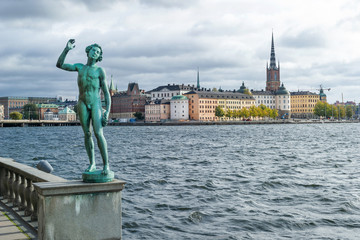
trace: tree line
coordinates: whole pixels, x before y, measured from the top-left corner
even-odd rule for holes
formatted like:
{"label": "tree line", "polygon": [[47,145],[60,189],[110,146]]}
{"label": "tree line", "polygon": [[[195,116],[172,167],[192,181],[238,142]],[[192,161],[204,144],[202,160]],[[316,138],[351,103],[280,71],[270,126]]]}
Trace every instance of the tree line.
{"label": "tree line", "polygon": [[332,105],[325,102],[318,101],[315,106],[314,109],[314,113],[316,116],[328,118],[334,118],[341,119],[345,118],[345,117],[349,119],[353,117],[355,114],[356,110],[356,106],[350,106],[352,105],[344,106],[340,105],[338,106]]}
{"label": "tree line", "polygon": [[10,116],[11,119],[15,120],[26,119],[31,120],[35,119],[39,119],[39,110],[36,104],[27,104],[25,105],[24,105],[21,111],[22,112],[11,112],[9,116]]}
{"label": "tree line", "polygon": [[275,109],[271,109],[262,104],[261,105],[257,107],[253,105],[249,109],[244,107],[243,108],[238,110],[224,109],[218,105],[215,109],[215,116],[219,118],[225,117],[230,118],[240,119],[259,118],[270,118],[275,119],[278,115],[278,111]]}

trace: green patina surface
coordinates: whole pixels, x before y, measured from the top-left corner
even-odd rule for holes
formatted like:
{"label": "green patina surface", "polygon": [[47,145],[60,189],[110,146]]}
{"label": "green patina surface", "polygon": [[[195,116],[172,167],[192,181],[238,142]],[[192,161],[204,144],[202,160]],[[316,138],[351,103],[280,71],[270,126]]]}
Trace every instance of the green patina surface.
{"label": "green patina surface", "polygon": [[82,177],[84,182],[93,183],[100,183],[109,182],[113,181],[114,177],[114,173],[113,171],[109,171],[105,176],[102,172],[103,172],[101,169],[90,172],[84,172],[82,173]]}
{"label": "green patina surface", "polygon": [[[107,143],[103,133],[103,129],[107,124],[110,111],[111,101],[110,95],[106,79],[106,75],[104,69],[96,65],[96,63],[101,61],[103,52],[101,47],[97,44],[93,44],[85,48],[87,56],[87,63],[85,64],[80,63],[72,64],[65,63],[65,59],[69,51],[75,47],[75,39],[70,39],[67,43],[64,50],[59,57],[56,66],[62,70],[77,72],[78,76],[77,80],[79,92],[78,109],[79,118],[84,134],[86,151],[89,158],[90,166],[84,171],[90,173],[97,172],[95,158],[94,143],[92,137],[92,128],[96,138],[103,162],[103,169],[101,173],[105,177],[111,173],[109,166],[108,159]],[[103,92],[105,100],[105,111],[103,111],[100,94],[100,90]]]}

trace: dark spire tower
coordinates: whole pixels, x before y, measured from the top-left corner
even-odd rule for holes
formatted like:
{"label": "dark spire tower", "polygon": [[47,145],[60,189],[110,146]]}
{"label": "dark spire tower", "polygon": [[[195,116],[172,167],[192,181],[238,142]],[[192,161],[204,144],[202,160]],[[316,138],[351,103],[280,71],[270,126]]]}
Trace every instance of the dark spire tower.
{"label": "dark spire tower", "polygon": [[271,52],[270,57],[270,67],[267,63],[267,74],[266,87],[266,91],[276,91],[279,89],[280,85],[280,66],[279,62],[277,67],[276,63],[275,52],[274,41],[273,32],[272,34]]}
{"label": "dark spire tower", "polygon": [[200,84],[199,73],[199,69],[198,67],[197,74],[197,88],[200,89]]}

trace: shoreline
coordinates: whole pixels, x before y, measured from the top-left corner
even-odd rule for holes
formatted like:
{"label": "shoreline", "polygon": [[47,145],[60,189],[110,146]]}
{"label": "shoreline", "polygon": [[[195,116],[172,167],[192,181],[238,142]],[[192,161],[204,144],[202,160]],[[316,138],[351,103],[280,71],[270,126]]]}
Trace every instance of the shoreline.
{"label": "shoreline", "polygon": [[[359,123],[360,120],[344,120],[338,121],[326,120],[327,121],[315,119],[311,120],[296,119],[294,120],[272,120],[250,121],[177,121],[155,122],[113,122],[108,124],[108,126],[190,126],[213,125],[245,125],[284,124],[312,124],[345,123]],[[38,121],[40,120],[30,121],[27,120],[23,121],[10,121],[6,120],[4,121],[0,121],[0,128],[5,127],[29,127],[58,126],[80,126],[80,121],[70,122],[46,121]]]}
{"label": "shoreline", "polygon": [[359,120],[334,121],[314,120],[274,120],[272,121],[225,121],[207,122],[199,121],[169,122],[140,122],[128,123],[130,122],[122,123],[109,123],[108,126],[188,126],[209,125],[253,125],[276,124],[322,124],[327,123],[325,124],[332,123],[359,123]]}

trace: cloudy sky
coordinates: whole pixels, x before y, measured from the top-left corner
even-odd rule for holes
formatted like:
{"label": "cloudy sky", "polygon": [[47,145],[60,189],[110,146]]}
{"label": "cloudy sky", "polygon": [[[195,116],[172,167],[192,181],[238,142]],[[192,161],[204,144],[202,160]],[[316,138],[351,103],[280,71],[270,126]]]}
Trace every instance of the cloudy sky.
{"label": "cloudy sky", "polygon": [[138,82],[141,89],[150,90],[160,85],[173,84],[196,84],[197,67],[199,68],[201,86],[207,88],[238,89],[243,81],[248,88],[260,90],[265,88],[266,73],[266,65],[270,58],[271,34],[274,33],[276,60],[280,62],[280,79],[290,91],[306,90],[315,91],[322,85],[332,90],[326,92],[330,103],[340,100],[360,102],[360,3],[356,0],[274,0],[270,1],[260,0],[108,0],[101,1],[89,0],[78,1],[62,0],[53,1],[45,0],[30,1],[19,0],[1,0],[0,5],[0,17],[2,72],[0,76],[0,96],[77,96],[76,72],[66,72],[55,67],[56,62],[68,39],[72,38],[76,39],[76,46],[68,55],[66,63],[86,63],[85,47],[96,42],[103,47],[103,61],[97,64],[105,68],[109,83],[112,74],[113,79],[119,90],[125,90],[129,82]]}

